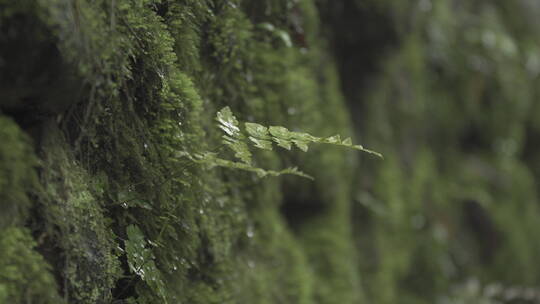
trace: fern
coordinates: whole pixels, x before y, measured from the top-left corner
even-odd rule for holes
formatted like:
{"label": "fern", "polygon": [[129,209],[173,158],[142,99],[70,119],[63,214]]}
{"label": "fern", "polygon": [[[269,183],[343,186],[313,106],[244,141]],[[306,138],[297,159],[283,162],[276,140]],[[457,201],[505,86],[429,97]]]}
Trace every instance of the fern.
{"label": "fern", "polygon": [[224,159],[218,157],[216,153],[209,152],[205,152],[200,154],[195,154],[191,159],[196,162],[207,165],[211,168],[214,167],[221,167],[233,169],[238,169],[255,173],[260,177],[273,176],[279,176],[285,174],[290,174],[299,176],[304,177],[309,179],[313,179],[313,177],[304,173],[300,171],[295,167],[291,167],[278,171],[262,169],[243,162],[237,162]]}
{"label": "fern", "polygon": [[286,127],[278,126],[274,126],[266,127],[256,123],[244,122],[244,128],[248,136],[244,134],[237,119],[228,106],[217,112],[216,118],[219,127],[224,133],[222,136],[222,143],[233,151],[235,157],[240,161],[233,161],[220,158],[217,153],[210,152],[206,152],[195,154],[191,154],[184,152],[180,155],[186,156],[195,162],[206,165],[210,167],[221,167],[244,170],[256,173],[259,177],[272,176],[279,176],[283,174],[291,174],[311,179],[312,177],[300,171],[295,167],[291,167],[278,171],[264,169],[252,166],[252,154],[249,148],[248,143],[259,149],[273,151],[273,143],[282,148],[289,150],[294,146],[306,153],[310,144],[315,143],[342,146],[358,150],[383,158],[380,153],[367,149],[360,145],[353,145],[351,138],[341,139],[340,135],[336,135],[329,137],[317,137],[306,133],[289,131]]}
{"label": "fern", "polygon": [[235,152],[235,156],[243,162],[247,164],[251,164],[252,159],[252,155],[245,141],[245,137],[242,133],[239,127],[239,123],[235,116],[231,112],[230,108],[226,107],[219,111],[216,116],[216,119],[219,123],[219,127],[226,133],[221,137],[223,138],[222,142],[229,147]]}

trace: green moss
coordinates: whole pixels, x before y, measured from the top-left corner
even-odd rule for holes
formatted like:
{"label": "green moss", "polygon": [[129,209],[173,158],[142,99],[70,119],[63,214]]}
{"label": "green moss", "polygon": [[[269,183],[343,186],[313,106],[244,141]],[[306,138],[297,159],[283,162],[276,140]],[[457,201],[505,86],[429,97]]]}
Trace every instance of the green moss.
{"label": "green moss", "polygon": [[[262,1],[129,0],[97,1],[40,0],[31,2],[0,0],[2,38],[22,15],[35,48],[20,48],[20,58],[33,58],[51,46],[51,71],[39,75],[53,78],[41,92],[30,72],[18,74],[16,91],[0,85],[2,112],[0,119],[0,245],[0,300],[57,302],[60,295],[69,302],[88,303],[128,302],[139,303],[434,303],[473,276],[486,284],[496,279],[504,284],[535,285],[540,274],[531,266],[540,247],[533,232],[538,230],[536,181],[540,169],[534,136],[538,131],[535,81],[538,75],[536,32],[504,10],[518,10],[518,5],[482,1],[454,6],[452,1],[422,1],[423,5],[383,1],[364,4],[385,11],[385,27],[394,27],[399,43],[374,78],[366,85],[354,82],[362,76],[346,74],[322,33],[315,1],[268,0]],[[314,183],[292,178],[260,180],[250,173],[223,169],[207,170],[184,155],[212,151],[225,153],[214,119],[216,111],[228,105],[241,121],[282,126],[320,136],[352,136],[351,118],[361,117],[361,142],[383,152],[388,159],[381,163],[361,158],[362,169],[355,173],[360,158],[352,152],[316,146],[307,155],[281,150],[254,152],[252,165],[277,170],[294,164],[315,177]],[[360,92],[358,112],[348,112],[341,91]],[[333,33],[345,38],[357,29],[339,28]],[[316,1],[321,11],[337,3]],[[20,128],[35,137],[33,144]],[[32,92],[33,103],[23,93]]]}
{"label": "green moss", "polygon": [[37,164],[37,160],[32,152],[30,139],[23,133],[13,120],[4,116],[0,116],[0,136],[3,142],[0,151],[0,170],[2,173],[0,176],[0,207],[3,210],[0,216],[0,230],[13,225],[20,225],[24,223],[31,203],[28,196],[31,192],[37,186],[37,182],[34,170]]}
{"label": "green moss", "polygon": [[[348,138],[351,132],[333,61],[318,36],[318,17],[313,1],[267,1],[262,4],[246,1],[87,1],[41,0],[28,7],[20,8],[19,13],[40,20],[48,30],[45,34],[60,51],[62,62],[75,71],[77,79],[84,84],[81,98],[69,94],[70,106],[67,112],[55,112],[39,121],[43,135],[36,144],[40,152],[41,163],[39,180],[43,189],[31,200],[38,214],[33,214],[30,221],[35,234],[43,238],[39,250],[61,284],[59,291],[68,301],[80,303],[105,303],[118,300],[135,303],[358,303],[362,296],[350,225],[351,186],[347,181],[355,162],[354,154],[337,149],[318,147],[306,158],[283,151],[256,153],[253,162],[271,170],[295,164],[316,175],[316,185],[296,180],[259,180],[250,173],[216,169],[209,171],[184,157],[185,152],[194,153],[221,149],[220,134],[214,122],[215,111],[228,104],[242,121],[255,121],[270,125],[281,125],[326,137],[338,134]],[[286,211],[296,199],[303,199],[305,211],[312,208],[319,210],[298,223]],[[25,187],[31,178],[7,178]],[[14,143],[25,137],[10,130]],[[138,264],[136,255],[144,256],[147,267]],[[141,269],[151,272],[151,276],[141,274]]]}
{"label": "green moss", "polygon": [[36,243],[27,229],[11,227],[10,228],[2,229],[0,237],[0,269],[2,269],[0,276],[0,303],[64,303],[63,299],[57,294],[57,285],[50,266],[34,249],[36,247]]}
{"label": "green moss", "polygon": [[52,126],[46,133],[42,146],[45,151],[42,156],[43,173],[40,178],[45,189],[40,198],[38,209],[42,215],[34,220],[43,227],[44,239],[43,254],[51,260],[64,281],[63,293],[67,299],[81,303],[95,303],[106,302],[111,299],[111,288],[119,277],[119,266],[115,238],[111,230],[110,221],[103,211],[104,190],[102,182],[98,180],[92,181],[69,152],[62,140],[62,135]]}

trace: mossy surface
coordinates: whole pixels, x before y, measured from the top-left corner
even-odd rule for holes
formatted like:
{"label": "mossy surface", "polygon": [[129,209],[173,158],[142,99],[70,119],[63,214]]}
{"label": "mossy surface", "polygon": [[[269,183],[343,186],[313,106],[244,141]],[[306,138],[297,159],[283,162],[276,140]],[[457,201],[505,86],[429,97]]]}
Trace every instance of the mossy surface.
{"label": "mossy surface", "polygon": [[[356,264],[349,219],[350,187],[344,174],[351,174],[354,155],[335,148],[316,148],[307,158],[296,153],[268,152],[257,153],[255,162],[276,169],[298,164],[317,178],[316,184],[291,178],[261,179],[248,173],[225,169],[206,170],[181,155],[222,149],[213,115],[226,104],[243,120],[283,126],[323,136],[352,134],[339,88],[333,61],[319,36],[317,9],[311,1],[235,1],[62,1],[0,1],[3,45],[20,47],[17,52],[1,52],[3,60],[11,62],[2,79],[9,79],[25,57],[47,54],[59,64],[49,91],[32,85],[51,77],[38,60],[26,62],[27,69],[36,73],[21,75],[12,89],[2,89],[12,97],[1,105],[3,121],[13,117],[19,126],[3,129],[11,143],[2,152],[2,182],[13,186],[1,191],[1,195],[21,201],[21,211],[11,201],[5,204],[14,214],[0,223],[23,231],[29,260],[12,266],[21,271],[34,262],[36,274],[25,279],[40,286],[69,303],[347,303],[356,303],[362,294]],[[22,303],[22,283],[1,285],[6,297]],[[38,42],[28,42],[11,29],[20,26]],[[33,144],[17,128],[21,128],[33,138]],[[36,189],[33,194],[25,185],[32,184]],[[31,54],[25,46],[32,45],[36,49]],[[24,142],[24,153],[15,145]]]}
{"label": "mossy surface", "polygon": [[37,159],[33,153],[30,139],[23,132],[12,119],[5,117],[0,117],[0,138],[2,138],[2,146],[0,150],[0,169],[2,173],[0,177],[0,207],[2,211],[0,215],[0,269],[2,269],[0,276],[0,303],[62,303],[51,267],[44,258],[36,251],[37,243],[29,229],[23,227],[29,216],[32,205],[31,196],[36,194],[39,186],[35,170],[38,164]]}
{"label": "mossy surface", "polygon": [[0,199],[2,212],[0,216],[0,229],[4,229],[14,225],[21,225],[25,222],[31,203],[28,192],[37,186],[37,177],[34,170],[37,165],[37,159],[33,153],[30,139],[17,125],[13,120],[7,117],[0,117],[0,123],[1,135],[3,143],[0,153],[2,175],[0,177]]}
{"label": "mossy surface", "polygon": [[36,243],[27,229],[11,227],[1,231],[2,235],[0,239],[0,244],[2,249],[0,253],[0,266],[3,271],[0,277],[0,303],[65,303],[58,293],[58,287],[52,274],[51,275],[52,268],[39,253],[35,251]]}
{"label": "mossy surface", "polygon": [[[540,251],[537,189],[540,170],[538,143],[538,78],[540,74],[538,9],[532,1],[471,1],[183,0],[0,0],[0,289],[0,303],[331,303],[487,303],[533,301],[540,275],[534,261]],[[277,170],[296,165],[315,181],[289,176],[262,179],[251,173],[227,168],[207,169],[185,155],[215,151],[232,160],[235,154],[224,147],[214,114],[227,105],[240,121],[279,126],[324,137],[341,134],[385,154],[384,162],[336,147],[312,146],[307,154],[288,150],[256,151],[252,165]]]}

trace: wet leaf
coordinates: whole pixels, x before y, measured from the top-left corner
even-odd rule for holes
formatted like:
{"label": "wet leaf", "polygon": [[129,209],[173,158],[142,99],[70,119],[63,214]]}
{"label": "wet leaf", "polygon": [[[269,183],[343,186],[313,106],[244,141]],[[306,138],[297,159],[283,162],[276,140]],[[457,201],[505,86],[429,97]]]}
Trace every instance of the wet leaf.
{"label": "wet leaf", "polygon": [[262,125],[255,123],[245,123],[246,130],[248,134],[254,137],[259,139],[263,139],[267,140],[270,139],[270,134],[269,136],[268,128]]}
{"label": "wet leaf", "polygon": [[240,131],[239,124],[236,118],[232,113],[232,112],[229,107],[225,107],[219,111],[216,116],[216,119],[219,123],[219,127],[230,136],[236,137],[240,135]]}
{"label": "wet leaf", "polygon": [[326,138],[316,137],[307,133],[299,132],[293,132],[282,126],[273,126],[267,127],[256,123],[246,122],[244,124],[248,137],[244,136],[239,126],[239,122],[233,114],[229,107],[225,107],[217,113],[216,118],[221,129],[225,133],[222,137],[222,142],[234,152],[234,156],[242,162],[237,162],[221,158],[217,153],[207,152],[192,154],[186,152],[178,153],[178,157],[186,157],[194,162],[204,165],[210,168],[216,167],[220,167],[243,170],[255,173],[258,177],[277,176],[284,174],[290,174],[312,179],[312,177],[300,171],[295,167],[287,168],[279,171],[267,170],[252,165],[252,155],[247,144],[251,142],[255,148],[266,150],[272,150],[272,142],[281,147],[291,151],[293,144],[306,153],[309,148],[309,144],[314,143],[329,144],[351,148],[375,155],[382,158],[380,153],[367,149],[360,145],[353,145],[351,138],[347,138],[342,141],[340,135],[336,135]]}
{"label": "wet leaf", "polygon": [[249,138],[254,144],[257,148],[265,150],[272,150],[272,142],[267,140],[264,140],[256,138],[250,136]]}
{"label": "wet leaf", "polygon": [[222,135],[223,140],[222,142],[227,146],[235,153],[235,157],[239,159],[246,164],[250,164],[252,160],[252,155],[245,141],[245,136],[241,132],[238,121],[231,111],[229,107],[225,107],[219,111],[216,116],[216,120],[219,122],[219,126],[226,134]]}

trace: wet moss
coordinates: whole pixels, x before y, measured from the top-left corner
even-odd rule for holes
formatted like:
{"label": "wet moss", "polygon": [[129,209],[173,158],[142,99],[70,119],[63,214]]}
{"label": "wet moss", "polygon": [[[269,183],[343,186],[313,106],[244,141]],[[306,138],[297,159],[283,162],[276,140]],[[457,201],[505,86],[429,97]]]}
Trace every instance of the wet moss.
{"label": "wet moss", "polygon": [[37,244],[28,230],[24,228],[11,227],[2,230],[0,240],[0,266],[2,270],[2,274],[0,277],[0,302],[5,303],[65,303],[57,292],[57,285],[54,277],[51,273],[53,269],[35,249]]}
{"label": "wet moss", "polygon": [[0,158],[1,162],[0,167],[2,174],[0,177],[0,195],[1,207],[3,211],[0,217],[0,229],[4,229],[11,226],[24,224],[31,206],[30,195],[34,189],[34,193],[38,184],[34,169],[37,165],[37,159],[33,153],[30,139],[17,125],[13,120],[5,116],[0,116],[0,133],[3,143],[2,148],[0,148]]}
{"label": "wet moss", "polygon": [[[20,195],[32,211],[28,222],[13,222],[18,227],[29,226],[39,245],[30,253],[45,260],[53,267],[43,267],[43,275],[54,276],[58,287],[51,288],[69,302],[90,303],[126,302],[132,303],[356,303],[362,296],[350,226],[351,185],[347,181],[355,162],[355,155],[336,149],[317,148],[306,157],[280,151],[257,154],[255,161],[275,170],[295,163],[317,177],[316,185],[292,179],[258,179],[248,173],[217,169],[208,171],[182,156],[186,153],[220,150],[220,135],[214,123],[215,111],[228,104],[242,120],[278,125],[325,136],[351,134],[349,119],[345,110],[332,57],[318,36],[318,15],[312,1],[267,1],[264,11],[247,1],[83,1],[43,0],[23,7],[7,0],[2,3],[30,19],[37,19],[47,27],[46,39],[53,42],[63,63],[82,85],[81,95],[66,93],[70,105],[39,120],[40,140],[33,143],[39,157],[38,181],[41,189],[33,198],[24,197],[22,188],[31,178],[4,175],[21,185],[8,190],[5,195]],[[297,220],[284,214],[285,206],[301,199],[301,210],[315,209],[321,211]],[[13,141],[23,140],[22,132],[6,129]],[[9,287],[9,292],[20,296],[20,290]],[[58,83],[59,90],[70,91]]]}
{"label": "wet moss", "polygon": [[30,230],[22,227],[26,223],[31,212],[32,202],[31,197],[38,193],[39,186],[35,170],[38,164],[37,158],[33,152],[30,139],[17,125],[12,119],[0,115],[0,136],[3,142],[2,148],[0,148],[0,169],[2,173],[0,177],[0,194],[2,213],[0,217],[0,268],[3,272],[0,276],[0,302],[5,303],[13,302],[18,303],[28,302],[37,303],[63,303],[57,292],[57,285],[52,272],[52,268],[42,256],[36,251],[37,243],[33,237]]}

